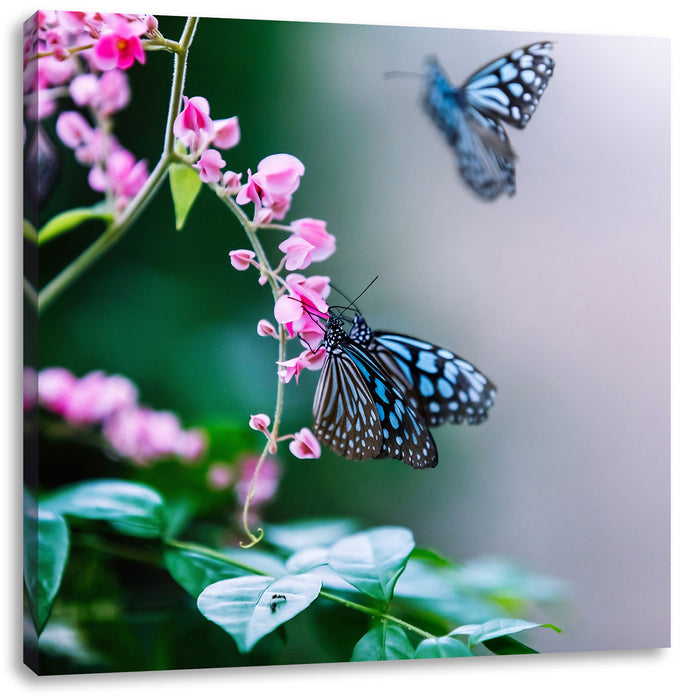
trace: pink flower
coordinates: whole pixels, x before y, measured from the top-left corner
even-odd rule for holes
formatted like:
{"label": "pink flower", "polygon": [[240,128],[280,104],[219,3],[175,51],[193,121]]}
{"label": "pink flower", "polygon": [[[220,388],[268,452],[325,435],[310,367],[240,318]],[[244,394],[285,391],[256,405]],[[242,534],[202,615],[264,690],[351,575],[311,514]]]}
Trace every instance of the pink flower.
{"label": "pink flower", "polygon": [[257,331],[258,335],[264,337],[268,336],[275,337],[279,337],[272,323],[265,319],[261,319],[257,325]]}
{"label": "pink flower", "polygon": [[253,251],[242,249],[229,251],[229,253],[231,264],[235,269],[242,271],[248,269],[255,257],[255,253]]}
{"label": "pink flower", "polygon": [[326,231],[326,222],[321,220],[310,218],[297,219],[291,223],[291,227],[296,237],[304,240],[312,246],[311,259],[315,262],[319,262],[324,260],[331,256],[336,250],[335,237]]}
{"label": "pink flower", "polygon": [[200,179],[205,183],[218,182],[221,177],[221,170],[226,164],[217,150],[213,149],[206,149],[202,154],[199,160],[193,167],[198,170]]}
{"label": "pink flower", "polygon": [[297,384],[300,372],[302,368],[302,364],[300,358],[298,357],[283,362],[277,361],[277,364],[282,368],[278,370],[278,375],[283,383],[288,383],[291,378],[295,377]]}
{"label": "pink flower", "polygon": [[236,194],[240,190],[241,186],[241,174],[228,170],[224,172],[222,179],[222,186],[226,188],[226,191],[230,194]]}
{"label": "pink flower", "polygon": [[137,388],[125,377],[115,375],[108,377],[101,371],[95,371],[86,375],[77,381],[70,394],[62,414],[67,421],[77,424],[93,424],[101,422],[118,411],[133,405],[137,399]]}
{"label": "pink flower", "polygon": [[[236,201],[240,206],[252,201],[255,206],[256,215],[262,207],[267,207],[270,211],[273,218],[282,219],[290,206],[291,195],[298,189],[300,178],[304,173],[304,165],[296,157],[286,154],[276,154],[264,158],[258,165],[258,172],[253,174],[248,170],[248,181],[237,194]],[[262,214],[262,224],[270,219]]]}
{"label": "pink flower", "polygon": [[178,437],[175,449],[175,454],[181,459],[187,462],[197,462],[204,454],[207,447],[207,440],[204,433],[198,429],[192,429],[190,430],[182,431]]}
{"label": "pink flower", "polygon": [[[276,494],[280,480],[281,472],[279,465],[273,460],[265,459],[262,464],[258,475],[252,500],[252,505],[258,505],[271,499]],[[236,485],[236,494],[240,503],[245,503],[256,468],[259,462],[259,458],[252,456],[244,459],[239,468],[239,480]]]}
{"label": "pink flower", "polygon": [[71,372],[63,368],[57,367],[52,368],[47,368],[41,371],[38,376],[38,397],[40,405],[55,413],[62,414],[66,406],[70,394],[77,380]]}
{"label": "pink flower", "polygon": [[99,79],[91,73],[79,75],[71,81],[69,88],[71,97],[78,106],[90,106],[104,115],[109,115],[124,108],[129,103],[130,93],[128,81],[124,72],[114,69],[104,73]]}
{"label": "pink flower", "polygon": [[275,320],[285,326],[289,336],[308,334],[307,342],[313,345],[310,340],[323,339],[324,331],[316,319],[328,316],[328,306],[324,299],[330,293],[329,277],[313,276],[307,278],[297,273],[292,273],[286,277],[286,283],[288,287],[288,293],[281,296],[275,303],[274,312]]}
{"label": "pink flower", "polygon": [[100,163],[90,170],[88,178],[89,185],[96,191],[109,191],[114,195],[116,208],[120,210],[124,207],[128,200],[132,199],[140,190],[146,182],[148,175],[147,165],[144,160],[136,161],[134,156],[127,150],[120,147],[110,154],[106,162],[106,170]]}
{"label": "pink flower", "polygon": [[285,268],[290,271],[298,269],[304,269],[308,267],[312,259],[313,246],[305,240],[296,235],[292,235],[278,246],[279,250],[285,253]]}
{"label": "pink flower", "polygon": [[209,103],[204,97],[198,96],[190,98],[183,96],[184,107],[175,120],[173,126],[173,134],[192,153],[199,153],[211,142],[215,134],[215,126],[209,115],[210,111]]}
{"label": "pink flower", "polygon": [[307,428],[303,428],[295,433],[293,441],[289,445],[290,452],[300,459],[315,459],[320,457],[321,453],[321,448],[319,443],[311,431]]}
{"label": "pink flower", "polygon": [[219,463],[213,463],[208,470],[207,477],[208,484],[212,490],[220,491],[228,489],[233,480],[233,474],[230,465],[225,464],[217,462]]}
{"label": "pink flower", "polygon": [[70,148],[74,149],[88,142],[92,137],[94,130],[82,115],[77,112],[70,111],[61,113],[58,118],[56,124],[56,133],[63,143]]}
{"label": "pink flower", "polygon": [[213,143],[217,148],[224,149],[232,148],[237,145],[240,139],[240,130],[238,121],[238,117],[233,117],[214,121],[214,127],[215,135],[213,139]]}
{"label": "pink flower", "polygon": [[116,67],[125,70],[132,66],[136,60],[142,64],[145,64],[145,54],[140,38],[147,30],[145,23],[136,21],[130,22],[121,20],[114,22],[112,31],[101,36],[95,45],[93,51],[93,58],[98,69],[106,71]]}

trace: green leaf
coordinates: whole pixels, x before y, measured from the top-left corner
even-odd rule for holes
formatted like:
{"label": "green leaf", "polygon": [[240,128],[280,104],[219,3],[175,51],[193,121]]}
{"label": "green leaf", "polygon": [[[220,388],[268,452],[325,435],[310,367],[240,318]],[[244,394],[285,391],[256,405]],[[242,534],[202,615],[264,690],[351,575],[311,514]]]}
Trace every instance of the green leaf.
{"label": "green leaf", "polygon": [[471,648],[480,643],[499,637],[512,634],[537,627],[548,627],[561,634],[560,629],[549,623],[535,623],[523,620],[503,618],[498,618],[479,624],[464,625],[450,632],[451,636],[456,634],[469,635],[468,645]]}
{"label": "green leaf", "polygon": [[74,229],[85,222],[94,219],[100,219],[108,223],[113,222],[113,214],[105,208],[99,203],[91,207],[84,207],[76,208],[59,213],[52,218],[42,227],[38,233],[38,244],[41,245],[56,237]]}
{"label": "green leaf", "polygon": [[116,530],[129,535],[154,538],[162,536],[165,526],[165,512],[163,499],[158,492],[147,486],[133,482],[103,479],[82,482],[63,488],[41,501],[44,507],[61,514],[108,521]]}
{"label": "green leaf", "polygon": [[39,508],[37,520],[35,511],[24,514],[26,518],[34,520],[25,527],[24,550],[24,576],[32,614],[38,636],[41,633],[49,617],[55,597],[59,589],[68,557],[70,541],[67,523],[62,517],[43,508]]}
{"label": "green leaf", "polygon": [[198,597],[197,604],[201,613],[210,620],[221,627],[233,637],[241,653],[249,652],[259,640],[306,608],[318,597],[322,582],[314,576],[307,574],[286,576],[278,579],[262,576],[245,576],[217,582],[206,588]]}
{"label": "green leaf", "polygon": [[473,656],[469,648],[462,642],[449,636],[444,636],[422,641],[415,653],[415,658],[419,659],[432,658],[441,658]]}
{"label": "green leaf", "polygon": [[414,539],[410,530],[400,527],[380,527],[345,537],[332,546],[329,553],[329,565],[338,575],[363,593],[386,603],[390,601],[396,581],[404,569],[414,546]]}
{"label": "green leaf", "polygon": [[198,173],[195,169],[183,164],[175,163],[170,166],[169,176],[170,186],[174,206],[176,221],[176,230],[182,230],[189,212],[202,186]]}
{"label": "green leaf", "polygon": [[352,654],[351,661],[370,661],[411,659],[414,655],[414,649],[403,629],[393,623],[381,622],[368,631],[357,643]]}

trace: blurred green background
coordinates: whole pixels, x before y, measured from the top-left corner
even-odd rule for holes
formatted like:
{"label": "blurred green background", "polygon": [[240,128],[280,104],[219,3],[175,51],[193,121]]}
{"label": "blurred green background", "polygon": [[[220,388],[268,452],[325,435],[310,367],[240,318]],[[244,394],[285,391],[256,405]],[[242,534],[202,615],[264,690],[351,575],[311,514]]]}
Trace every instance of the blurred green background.
{"label": "blurred green background", "polygon": [[[214,119],[239,115],[242,142],[225,155],[229,169],[245,173],[269,153],[288,152],[303,160],[306,170],[286,221],[308,216],[326,220],[339,245],[336,255],[306,272],[327,275],[351,297],[379,275],[359,304],[372,325],[440,342],[476,364],[500,389],[490,419],[479,428],[444,427],[434,432],[441,459],[436,470],[418,473],[395,461],[346,462],[325,449],[321,461],[297,461],[283,448],[278,455],[285,466],[279,497],[265,513],[269,521],[316,515],[353,516],[370,525],[397,524],[413,529],[417,542],[457,559],[493,553],[571,583],[573,594],[568,619],[556,620],[566,633],[545,638],[541,650],[582,650],[666,646],[669,634],[669,42],[654,39],[202,19],[191,48],[185,94],[206,96]],[[258,318],[271,318],[272,298],[252,272],[238,272],[229,266],[228,250],[247,246],[243,231],[211,193],[202,191],[183,230],[176,232],[169,189],[165,186],[122,241],[71,287],[40,319],[40,367],[62,364],[79,376],[94,369],[127,375],[139,386],[142,403],[177,412],[187,427],[215,418],[245,426],[250,413],[273,411],[276,343],[254,333]],[[419,108],[420,80],[383,78],[385,70],[419,71],[425,55],[435,53],[457,85],[483,63],[516,47],[542,39],[555,40],[556,72],[528,129],[509,135],[518,154],[516,197],[487,204],[476,200],[458,179],[454,157]],[[160,51],[130,71],[133,103],[117,117],[116,133],[123,145],[153,165],[162,149],[172,58]],[[63,174],[44,215],[97,200],[85,185],[86,171],[64,151]],[[43,286],[98,233],[87,228],[41,249],[40,275]],[[316,374],[287,385],[283,429],[290,432],[310,423]],[[184,20],[160,16],[160,30],[171,39],[179,37]],[[41,473],[71,469],[62,458],[42,453]],[[281,239],[265,232],[261,238],[272,251]]]}

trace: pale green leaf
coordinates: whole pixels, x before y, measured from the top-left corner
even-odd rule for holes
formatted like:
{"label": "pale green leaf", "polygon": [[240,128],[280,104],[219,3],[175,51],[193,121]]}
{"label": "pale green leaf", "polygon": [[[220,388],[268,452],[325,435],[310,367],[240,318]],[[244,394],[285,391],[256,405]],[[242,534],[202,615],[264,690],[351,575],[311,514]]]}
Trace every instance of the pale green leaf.
{"label": "pale green leaf", "polygon": [[197,604],[201,613],[210,620],[221,627],[233,637],[241,653],[248,653],[259,640],[306,608],[318,597],[322,582],[315,576],[307,574],[285,576],[278,579],[262,576],[246,576],[219,581],[207,587],[198,597]]}

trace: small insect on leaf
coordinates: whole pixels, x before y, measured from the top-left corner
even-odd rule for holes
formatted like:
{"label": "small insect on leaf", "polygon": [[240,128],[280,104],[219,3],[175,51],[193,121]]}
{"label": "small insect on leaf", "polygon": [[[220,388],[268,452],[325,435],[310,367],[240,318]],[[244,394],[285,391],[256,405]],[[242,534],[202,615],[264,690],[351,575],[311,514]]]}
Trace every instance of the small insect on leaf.
{"label": "small insect on leaf", "polygon": [[271,612],[275,613],[279,605],[280,605],[286,602],[286,596],[282,594],[273,594],[272,599],[269,605]]}

